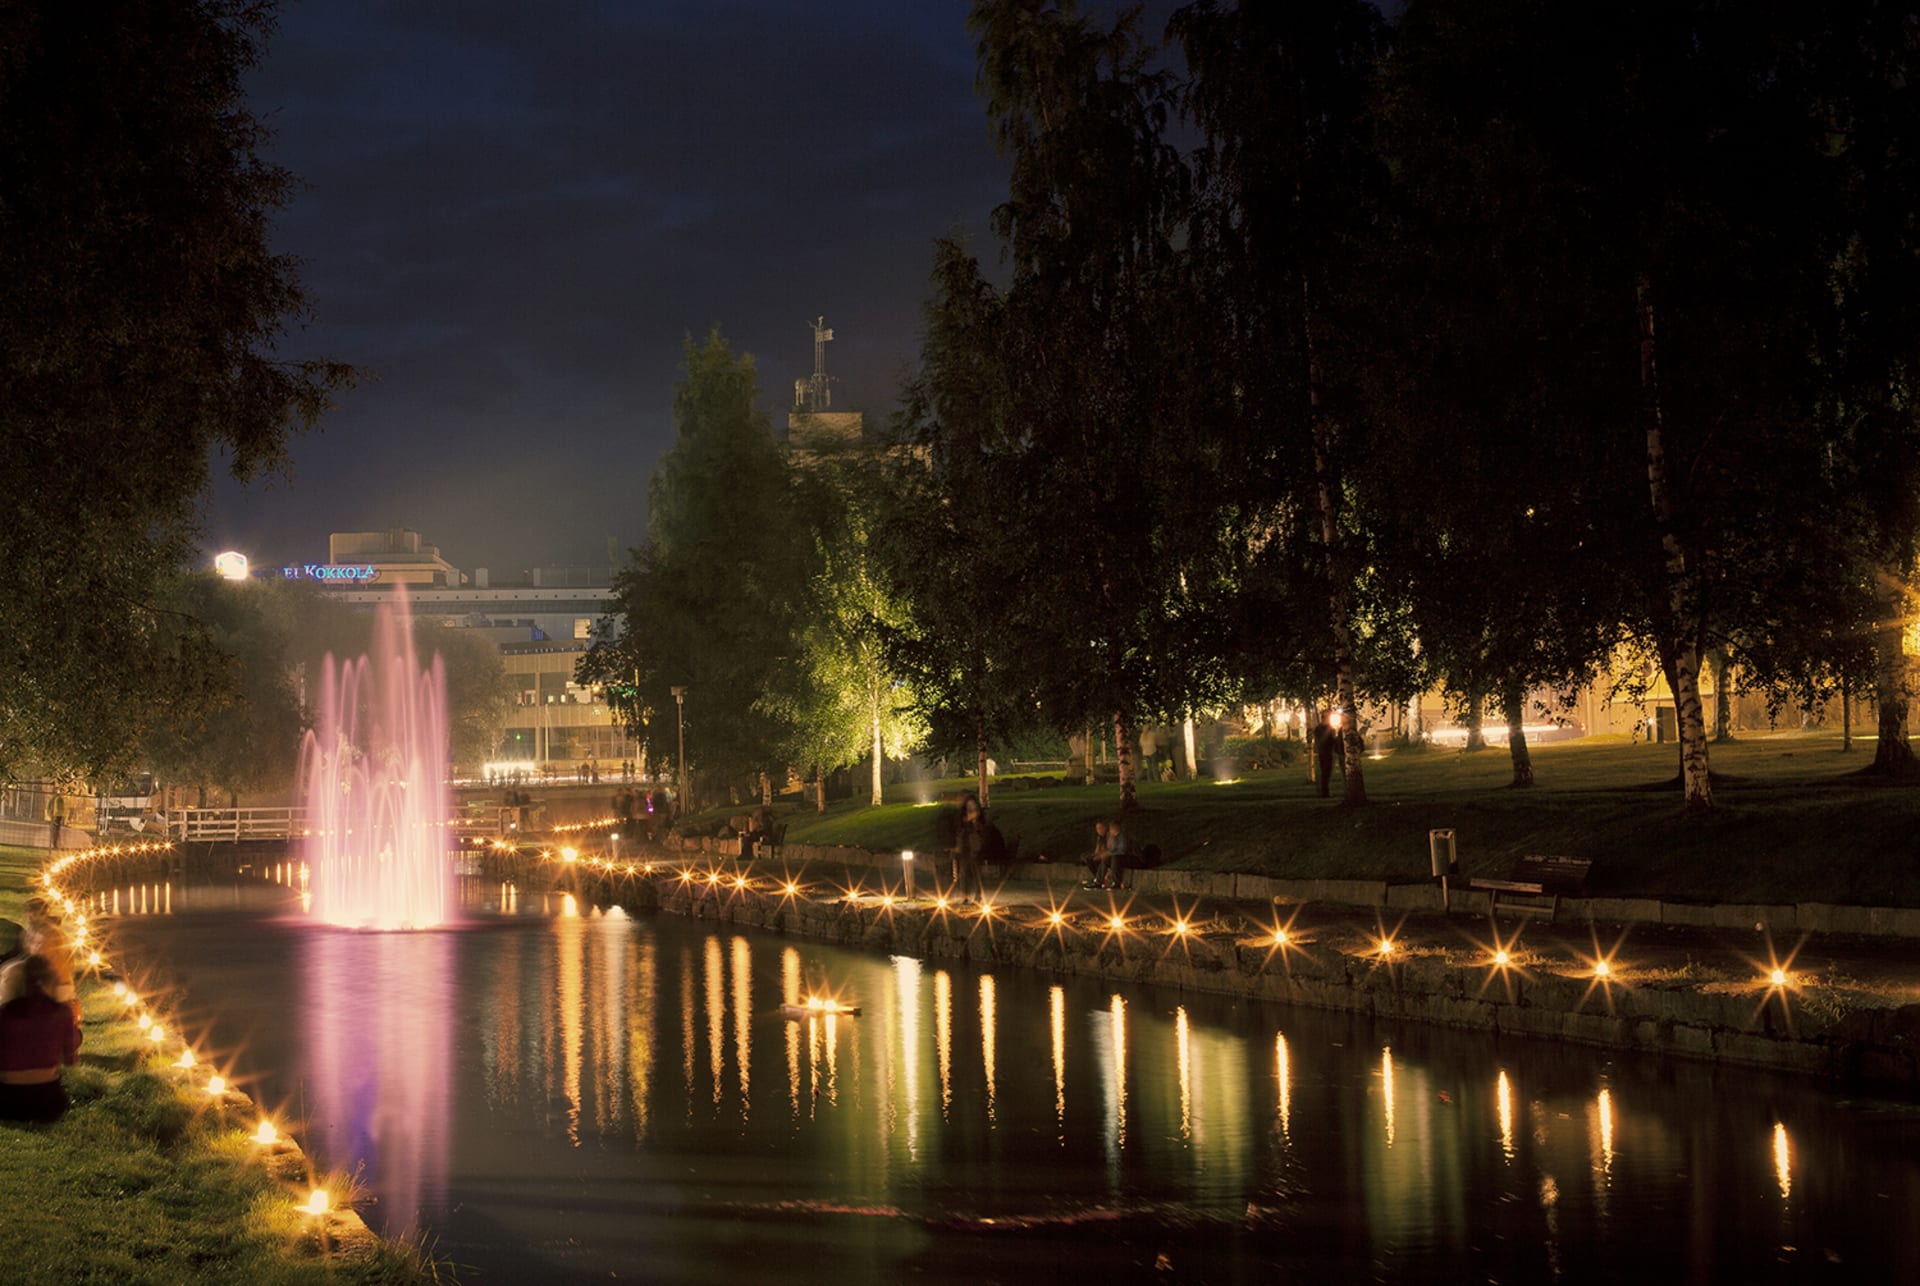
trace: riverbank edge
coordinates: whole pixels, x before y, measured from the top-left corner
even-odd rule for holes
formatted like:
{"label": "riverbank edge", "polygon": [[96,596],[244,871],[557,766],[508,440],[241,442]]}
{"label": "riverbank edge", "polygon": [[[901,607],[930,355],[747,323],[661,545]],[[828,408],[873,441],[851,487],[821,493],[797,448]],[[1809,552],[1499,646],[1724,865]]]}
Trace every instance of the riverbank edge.
{"label": "riverbank edge", "polygon": [[[308,1215],[304,1235],[295,1242],[293,1259],[321,1266],[329,1257],[350,1265],[371,1260],[382,1249],[389,1250],[400,1263],[422,1265],[417,1278],[424,1283],[439,1280],[438,1268],[418,1248],[377,1234],[353,1207],[335,1203],[322,1214]],[[311,1184],[318,1171],[298,1141],[282,1130],[271,1143],[255,1145],[265,1172],[294,1198],[302,1182]],[[17,892],[61,896],[61,887],[54,882],[54,864],[62,858],[83,860],[102,849],[43,849],[35,879]],[[144,1053],[121,1069],[106,1069],[110,1076],[142,1071],[163,1077],[185,1098],[191,1094],[187,1084],[197,1073]],[[224,1120],[260,1118],[265,1113],[249,1094],[229,1084],[198,1109],[219,1113]],[[125,973],[124,962],[111,968],[84,973],[76,982],[83,1000],[100,1000]],[[131,1009],[103,1021],[133,1025]],[[63,927],[69,917],[55,908]],[[115,1008],[103,1000],[97,1008]]]}
{"label": "riverbank edge", "polygon": [[[1201,915],[1183,935],[1145,915],[1124,933],[1109,932],[1098,914],[1077,911],[1056,924],[1010,907],[991,918],[864,898],[824,900],[663,876],[654,886],[660,909],[692,919],[786,932],[857,949],[1019,967],[1391,1019],[1739,1065],[1910,1091],[1920,1090],[1920,1005],[1850,1010],[1824,1021],[1795,1002],[1791,989],[1622,978],[1605,981],[1521,967],[1495,971],[1414,948],[1383,959],[1370,937],[1332,930],[1324,938],[1281,946],[1268,937],[1213,930]],[[865,851],[789,847],[783,856],[789,867],[841,866],[852,872],[882,865],[875,861],[843,861],[840,854]],[[1202,893],[1237,909],[1270,912],[1276,900],[1339,902],[1339,898],[1235,898],[1193,889],[1146,890]],[[688,840],[677,845],[683,856],[732,857],[717,841]],[[1346,903],[1417,912],[1426,909],[1390,903]],[[888,869],[899,870],[898,856],[865,854],[886,859]]]}

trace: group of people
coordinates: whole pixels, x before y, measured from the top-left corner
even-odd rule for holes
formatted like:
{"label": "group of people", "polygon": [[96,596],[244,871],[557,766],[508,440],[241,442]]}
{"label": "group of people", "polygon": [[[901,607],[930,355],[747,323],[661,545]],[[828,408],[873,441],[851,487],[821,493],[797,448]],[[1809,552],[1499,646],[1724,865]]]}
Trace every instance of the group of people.
{"label": "group of people", "polygon": [[677,812],[667,790],[654,786],[643,792],[625,789],[616,792],[612,800],[613,814],[622,819],[622,824],[629,827],[638,826],[644,828],[646,838],[653,842],[670,824]]}
{"label": "group of people", "polygon": [[61,1080],[61,1068],[76,1063],[81,1038],[79,1005],[75,993],[71,945],[44,901],[38,898],[29,900],[25,929],[0,920],[4,951],[0,956],[0,1120],[46,1122],[62,1116],[70,1103]]}

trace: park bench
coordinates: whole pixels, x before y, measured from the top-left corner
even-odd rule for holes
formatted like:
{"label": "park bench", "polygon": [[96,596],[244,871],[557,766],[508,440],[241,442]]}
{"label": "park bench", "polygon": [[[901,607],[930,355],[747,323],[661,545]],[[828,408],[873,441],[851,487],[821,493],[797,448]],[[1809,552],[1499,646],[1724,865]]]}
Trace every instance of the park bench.
{"label": "park bench", "polygon": [[1555,918],[1561,897],[1580,895],[1592,864],[1591,860],[1564,856],[1528,855],[1519,858],[1506,879],[1475,878],[1470,883],[1470,888],[1489,892],[1492,913],[1538,914],[1550,921]]}

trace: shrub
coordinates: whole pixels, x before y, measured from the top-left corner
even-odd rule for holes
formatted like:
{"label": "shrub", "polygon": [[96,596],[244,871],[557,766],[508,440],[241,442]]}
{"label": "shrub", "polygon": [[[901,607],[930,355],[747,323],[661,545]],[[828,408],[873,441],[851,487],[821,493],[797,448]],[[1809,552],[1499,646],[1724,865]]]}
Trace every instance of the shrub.
{"label": "shrub", "polygon": [[1223,755],[1234,762],[1238,771],[1283,767],[1294,763],[1302,757],[1303,751],[1301,743],[1268,735],[1253,737],[1227,737],[1222,746]]}

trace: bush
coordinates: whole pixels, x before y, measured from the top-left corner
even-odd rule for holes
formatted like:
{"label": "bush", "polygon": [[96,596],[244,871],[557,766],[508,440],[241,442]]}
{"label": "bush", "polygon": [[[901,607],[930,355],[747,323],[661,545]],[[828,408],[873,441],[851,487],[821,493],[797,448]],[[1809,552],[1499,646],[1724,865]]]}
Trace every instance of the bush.
{"label": "bush", "polygon": [[1300,760],[1304,753],[1301,743],[1268,735],[1253,737],[1227,737],[1222,746],[1223,755],[1234,762],[1239,772],[1288,766]]}

